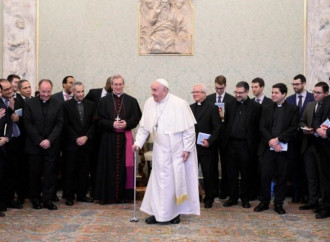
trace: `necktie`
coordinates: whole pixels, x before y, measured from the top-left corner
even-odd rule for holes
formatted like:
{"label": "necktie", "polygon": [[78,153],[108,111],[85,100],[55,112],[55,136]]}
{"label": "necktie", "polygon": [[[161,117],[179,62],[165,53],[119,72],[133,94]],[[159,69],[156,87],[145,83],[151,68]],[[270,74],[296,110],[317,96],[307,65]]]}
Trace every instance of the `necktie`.
{"label": "necktie", "polygon": [[299,98],[298,103],[299,110],[300,109],[302,108],[302,97],[304,96],[300,95],[297,97]]}
{"label": "necktie", "polygon": [[[18,137],[20,135],[20,131],[17,125],[17,124],[12,121],[11,120],[12,125],[11,126],[12,128],[11,129],[12,135],[10,136],[14,137]],[[7,108],[9,107],[9,103],[10,103],[9,99],[5,99],[5,103]],[[8,132],[10,132],[10,128],[9,127]]]}
{"label": "necktie", "polygon": [[222,102],[222,98],[220,94],[218,97],[218,103],[221,103]]}
{"label": "necktie", "polygon": [[258,98],[254,100],[258,103],[260,103],[261,100]]}
{"label": "necktie", "polygon": [[65,99],[67,102],[70,98],[70,95],[69,94],[65,94]]}
{"label": "necktie", "polygon": [[83,123],[84,110],[83,106],[81,102],[77,102],[77,106],[80,119],[81,123]]}
{"label": "necktie", "polygon": [[317,105],[315,113],[317,113],[321,107],[322,103],[320,102],[318,102]]}

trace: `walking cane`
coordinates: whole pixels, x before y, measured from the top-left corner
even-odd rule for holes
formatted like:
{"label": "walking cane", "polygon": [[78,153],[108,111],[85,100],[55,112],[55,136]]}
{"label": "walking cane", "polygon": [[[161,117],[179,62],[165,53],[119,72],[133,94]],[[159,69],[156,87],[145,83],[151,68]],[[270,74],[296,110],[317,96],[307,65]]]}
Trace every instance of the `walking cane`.
{"label": "walking cane", "polygon": [[138,151],[134,151],[134,211],[133,216],[130,220],[130,222],[138,222],[139,220],[137,216],[136,215],[136,166],[137,168],[136,153]]}

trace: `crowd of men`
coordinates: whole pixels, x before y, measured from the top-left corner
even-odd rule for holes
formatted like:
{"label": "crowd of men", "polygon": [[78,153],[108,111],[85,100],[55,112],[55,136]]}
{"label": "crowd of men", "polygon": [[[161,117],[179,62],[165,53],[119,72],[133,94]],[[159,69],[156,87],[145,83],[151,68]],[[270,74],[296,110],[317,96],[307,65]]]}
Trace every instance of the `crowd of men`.
{"label": "crowd of men", "polygon": [[[57,191],[57,178],[61,176],[63,193],[66,206],[74,206],[74,201],[85,202],[97,201],[102,204],[130,202],[133,195],[134,174],[133,149],[140,149],[150,133],[157,134],[158,142],[167,139],[161,135],[180,131],[184,140],[192,133],[189,124],[194,124],[195,133],[193,145],[203,174],[203,186],[205,193],[203,200],[205,208],[212,208],[215,198],[225,199],[223,207],[237,206],[239,199],[243,208],[251,208],[250,200],[260,199],[260,203],[253,210],[258,213],[270,208],[272,186],[274,185],[274,210],[279,214],[286,214],[283,203],[287,195],[287,186],[292,187],[292,202],[301,203],[300,210],[314,209],[317,218],[330,217],[330,163],[330,110],[329,85],[324,82],[316,82],[312,94],[306,90],[306,78],[300,74],[293,78],[292,86],[295,93],[287,98],[288,88],[284,83],[278,83],[272,86],[271,98],[264,96],[265,81],[260,78],[253,79],[251,83],[243,81],[236,83],[234,96],[226,92],[226,79],[223,75],[215,78],[215,93],[208,95],[205,85],[200,83],[194,85],[192,91],[194,102],[188,112],[184,102],[168,92],[168,83],[161,78],[151,85],[153,99],[147,100],[143,116],[136,98],[124,93],[125,80],[120,74],[109,77],[104,88],[93,89],[85,96],[83,83],[76,81],[73,76],[66,76],[62,82],[63,90],[52,95],[53,83],[47,79],[40,80],[35,98],[31,96],[31,86],[28,80],[22,80],[16,75],[11,75],[6,79],[0,79],[0,216],[5,216],[6,208],[21,209],[26,199],[30,199],[33,209],[45,208],[56,211]],[[155,212],[152,208],[162,206],[153,199],[165,187],[159,187],[157,173],[150,177],[154,188],[147,189],[146,197],[150,200],[142,202],[142,209],[152,215],[145,222],[152,223],[168,221],[180,223],[180,213],[187,213],[186,208],[175,210],[171,215]],[[176,190],[178,204],[188,201],[195,214],[200,214],[195,204],[185,192],[196,191],[188,186],[181,191]],[[189,151],[184,150],[182,156],[185,162],[193,159],[193,150],[191,146]],[[156,145],[158,154],[167,154],[178,148],[178,143],[166,152]],[[134,145],[132,130],[138,126],[142,116],[136,143]],[[162,179],[174,179],[176,184],[182,177],[175,173]],[[172,114],[184,120],[166,121]],[[170,143],[179,137],[170,135]],[[220,157],[221,174],[217,171]],[[250,85],[254,98],[250,98]],[[86,194],[91,186],[90,197]],[[186,169],[179,166],[175,169]]]}

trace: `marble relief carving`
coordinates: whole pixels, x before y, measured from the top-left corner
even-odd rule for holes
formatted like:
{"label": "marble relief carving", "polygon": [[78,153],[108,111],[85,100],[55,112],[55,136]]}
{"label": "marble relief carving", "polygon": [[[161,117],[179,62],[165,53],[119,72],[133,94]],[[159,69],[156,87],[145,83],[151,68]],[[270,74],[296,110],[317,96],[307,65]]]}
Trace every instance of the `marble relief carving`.
{"label": "marble relief carving", "polygon": [[330,75],[330,0],[307,0],[307,43],[306,70],[306,74],[308,79],[312,85],[319,81],[323,81],[328,82]]}
{"label": "marble relief carving", "polygon": [[154,54],[193,55],[193,9],[190,0],[140,0],[139,17],[139,53],[142,55]]}
{"label": "marble relief carving", "polygon": [[36,79],[36,37],[36,22],[37,0],[4,0],[3,10],[4,14],[3,39],[3,77],[7,77],[10,74],[17,74],[23,79],[27,79],[34,86]]}

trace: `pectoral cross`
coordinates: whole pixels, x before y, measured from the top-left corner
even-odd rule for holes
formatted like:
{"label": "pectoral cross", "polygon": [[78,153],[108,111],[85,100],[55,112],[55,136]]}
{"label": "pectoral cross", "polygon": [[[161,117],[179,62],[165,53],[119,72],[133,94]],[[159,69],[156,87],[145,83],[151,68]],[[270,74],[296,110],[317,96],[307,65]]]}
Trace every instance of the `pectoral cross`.
{"label": "pectoral cross", "polygon": [[117,121],[120,121],[121,119],[120,120],[119,115],[116,115],[118,116],[114,119]]}

